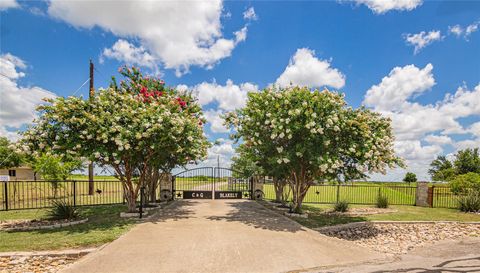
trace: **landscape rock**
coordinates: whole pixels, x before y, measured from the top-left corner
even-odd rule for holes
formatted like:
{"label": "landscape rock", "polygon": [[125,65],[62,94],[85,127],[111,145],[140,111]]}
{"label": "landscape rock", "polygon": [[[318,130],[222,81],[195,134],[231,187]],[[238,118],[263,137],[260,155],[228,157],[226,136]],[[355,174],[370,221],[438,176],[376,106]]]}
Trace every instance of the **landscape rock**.
{"label": "landscape rock", "polygon": [[79,259],[84,254],[78,254],[76,255],[57,255],[53,256],[43,255],[19,256],[12,256],[0,257],[0,273],[13,273],[36,272],[41,272],[50,273],[57,272],[69,264],[70,264]]}
{"label": "landscape rock", "polygon": [[328,236],[336,237],[340,239],[351,241],[359,245],[364,246],[383,253],[400,254],[406,253],[416,247],[448,239],[458,239],[470,236],[480,237],[480,224],[457,223],[452,222],[450,223],[398,224],[381,224],[369,223],[361,225],[356,225],[342,229],[323,230],[319,229],[318,231]]}

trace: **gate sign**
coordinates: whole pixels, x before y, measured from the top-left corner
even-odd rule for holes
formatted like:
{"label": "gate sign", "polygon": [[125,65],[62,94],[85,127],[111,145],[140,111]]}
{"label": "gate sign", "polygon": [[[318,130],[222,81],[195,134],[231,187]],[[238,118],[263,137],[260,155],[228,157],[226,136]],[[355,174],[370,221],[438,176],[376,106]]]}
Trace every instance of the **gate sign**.
{"label": "gate sign", "polygon": [[242,199],[242,192],[240,191],[215,191],[215,199]]}
{"label": "gate sign", "polygon": [[10,180],[10,176],[8,175],[0,175],[0,181],[4,182],[5,181],[9,181]]}
{"label": "gate sign", "polygon": [[212,191],[183,191],[183,199],[212,199]]}

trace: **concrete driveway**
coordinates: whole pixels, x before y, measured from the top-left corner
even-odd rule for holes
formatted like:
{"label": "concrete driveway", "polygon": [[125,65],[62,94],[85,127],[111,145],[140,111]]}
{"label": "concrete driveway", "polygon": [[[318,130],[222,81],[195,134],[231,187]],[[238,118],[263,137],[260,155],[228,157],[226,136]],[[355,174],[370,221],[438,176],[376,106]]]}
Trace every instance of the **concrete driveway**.
{"label": "concrete driveway", "polygon": [[333,272],[346,273],[354,272],[359,273],[408,273],[433,273],[476,272],[480,272],[480,238],[473,238],[472,237],[459,240],[450,240],[442,241],[432,245],[420,247],[407,254],[396,257],[395,261],[391,261],[387,263],[381,261],[375,264],[367,264],[344,267],[335,267],[326,269],[310,270],[306,272],[313,273],[331,273]]}
{"label": "concrete driveway", "polygon": [[325,236],[303,227],[294,221],[270,211],[253,201],[243,200],[183,200],[178,201],[149,220],[136,226],[126,234],[103,248],[86,256],[63,271],[83,273],[88,272],[224,272],[283,272],[295,270],[306,270],[320,267],[347,264],[356,264],[385,258],[383,255],[347,242]]}

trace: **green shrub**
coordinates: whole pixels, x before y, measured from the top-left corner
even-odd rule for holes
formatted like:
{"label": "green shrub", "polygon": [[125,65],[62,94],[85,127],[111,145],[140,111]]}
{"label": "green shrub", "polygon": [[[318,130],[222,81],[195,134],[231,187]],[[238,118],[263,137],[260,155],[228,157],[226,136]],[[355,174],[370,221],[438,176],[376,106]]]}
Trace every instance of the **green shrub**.
{"label": "green shrub", "polygon": [[455,194],[467,194],[471,191],[476,191],[477,193],[480,192],[480,174],[474,173],[466,173],[468,174],[459,175],[452,180],[449,184],[452,192]]}
{"label": "green shrub", "polygon": [[389,204],[388,199],[388,197],[380,194],[377,197],[376,203],[376,207],[379,208],[388,208]]}
{"label": "green shrub", "polygon": [[480,193],[476,191],[473,191],[468,194],[459,198],[458,203],[459,201],[459,207],[460,211],[465,212],[479,212],[480,210]]}
{"label": "green shrub", "polygon": [[79,213],[78,208],[66,203],[65,201],[54,201],[53,203],[53,207],[48,211],[48,215],[50,219],[56,220],[67,219],[74,219],[79,217]]}
{"label": "green shrub", "polygon": [[334,211],[337,212],[347,212],[349,209],[349,202],[345,200],[341,201],[340,201],[334,204]]}

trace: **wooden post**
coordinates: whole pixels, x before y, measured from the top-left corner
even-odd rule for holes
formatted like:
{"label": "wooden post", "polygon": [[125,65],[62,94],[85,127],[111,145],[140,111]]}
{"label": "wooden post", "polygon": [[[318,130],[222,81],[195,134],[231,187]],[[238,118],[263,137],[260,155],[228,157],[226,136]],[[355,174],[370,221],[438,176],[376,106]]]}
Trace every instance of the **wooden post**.
{"label": "wooden post", "polygon": [[9,198],[8,189],[8,181],[4,181],[4,188],[5,200],[4,198],[5,202],[5,210],[8,211],[9,207],[9,203],[8,196]]}
{"label": "wooden post", "polygon": [[[89,179],[88,190],[88,194],[93,196],[94,192],[94,173],[93,162],[90,162],[88,166],[88,173]],[[89,99],[92,100],[93,98],[95,93],[94,88],[94,65],[92,61],[90,59],[90,68],[89,66],[90,72],[90,82],[89,95]]]}
{"label": "wooden post", "polygon": [[427,201],[429,206],[432,207],[433,207],[433,202],[434,190],[434,186],[428,188],[428,194]]}

